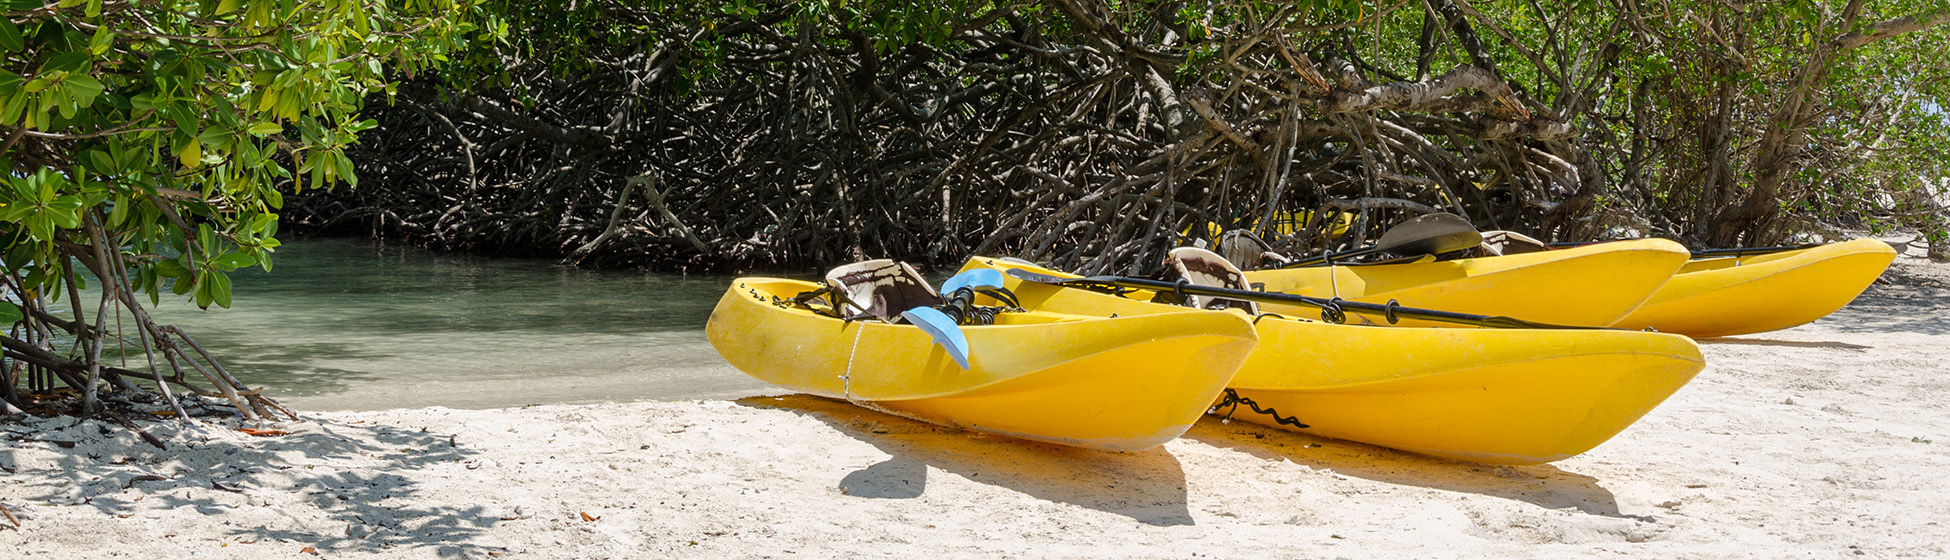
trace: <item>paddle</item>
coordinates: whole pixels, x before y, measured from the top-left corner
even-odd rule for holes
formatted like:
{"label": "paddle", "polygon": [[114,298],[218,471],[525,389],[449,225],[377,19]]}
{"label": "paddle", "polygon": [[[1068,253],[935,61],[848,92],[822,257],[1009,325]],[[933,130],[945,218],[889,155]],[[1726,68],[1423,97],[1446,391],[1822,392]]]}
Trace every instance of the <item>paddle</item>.
{"label": "paddle", "polygon": [[1003,287],[1004,281],[1000,271],[992,269],[971,269],[957,274],[944,282],[940,289],[945,301],[940,310],[958,324],[969,324],[971,320],[984,325],[992,322],[993,314],[981,311],[972,305],[977,294],[990,296],[1010,308],[1020,308],[1020,304],[1012,292]]}
{"label": "paddle", "polygon": [[845,265],[829,271],[826,278],[830,291],[842,304],[834,306],[845,316],[845,307],[858,308],[860,315],[844,318],[850,321],[857,317],[876,317],[891,324],[906,322],[926,332],[963,369],[969,369],[970,345],[959,327],[971,313],[973,296],[978,292],[1014,304],[1014,297],[1004,289],[1001,273],[991,270],[968,271],[950,278],[939,293],[929,287],[919,273],[905,263],[886,259],[880,259]]}
{"label": "paddle", "polygon": [[1417,217],[1389,229],[1371,246],[1359,249],[1304,258],[1283,264],[1279,268],[1289,268],[1318,265],[1360,256],[1382,252],[1406,255],[1437,254],[1467,249],[1479,245],[1482,241],[1482,236],[1465,218],[1449,213],[1434,213]]}
{"label": "paddle", "polygon": [[1776,253],[1808,249],[1821,246],[1821,244],[1803,244],[1802,245],[1747,248],[1725,248],[1696,250],[1691,252],[1691,258],[1697,259],[1721,257],[1738,257]]}
{"label": "paddle", "polygon": [[[1726,257],[1739,257],[1760,255],[1792,251],[1814,248],[1823,245],[1816,243],[1798,245],[1742,248],[1723,248],[1692,250],[1690,258],[1695,259]],[[1621,240],[1610,241],[1572,242],[1551,243],[1547,245],[1552,248],[1560,248],[1579,247]]]}
{"label": "paddle", "polygon": [[[945,281],[938,292],[945,295],[943,304],[937,308],[925,305],[913,307],[901,313],[900,317],[927,333],[965,370],[969,368],[970,347],[960,326],[968,322],[970,317],[978,314],[971,303],[977,293],[987,295],[1012,307],[1020,307],[1014,295],[1005,288],[1002,273],[993,269],[975,269],[962,272]],[[992,319],[980,319],[985,324]]]}
{"label": "paddle", "polygon": [[956,321],[939,311],[930,307],[916,307],[901,313],[900,317],[930,335],[964,371],[970,367],[969,360],[970,348],[965,336],[961,331]]}
{"label": "paddle", "polygon": [[1501,316],[1489,316],[1405,307],[1394,304],[1378,304],[1339,300],[1329,300],[1297,295],[1194,285],[1188,281],[1174,282],[1140,278],[1112,276],[1072,277],[1068,278],[1018,269],[1009,269],[1008,274],[1023,281],[1074,288],[1134,288],[1264,302],[1306,305],[1323,309],[1330,320],[1337,310],[1350,310],[1381,314],[1393,324],[1400,317],[1464,325],[1502,328],[1612,330],[1607,327],[1570,326],[1539,323]]}

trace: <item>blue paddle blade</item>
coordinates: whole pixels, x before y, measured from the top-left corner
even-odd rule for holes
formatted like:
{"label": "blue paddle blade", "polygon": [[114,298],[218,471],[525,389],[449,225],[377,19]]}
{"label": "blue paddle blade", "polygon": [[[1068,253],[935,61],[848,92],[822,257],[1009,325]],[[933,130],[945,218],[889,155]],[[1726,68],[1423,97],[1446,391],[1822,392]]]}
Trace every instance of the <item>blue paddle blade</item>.
{"label": "blue paddle blade", "polygon": [[902,316],[911,324],[926,332],[965,370],[969,368],[969,344],[956,322],[941,312],[929,307],[916,307],[903,312]]}
{"label": "blue paddle blade", "polygon": [[1004,285],[1003,275],[999,270],[986,268],[969,270],[959,273],[945,281],[938,292],[945,296],[953,293],[963,287],[971,287],[977,290],[1000,288]]}

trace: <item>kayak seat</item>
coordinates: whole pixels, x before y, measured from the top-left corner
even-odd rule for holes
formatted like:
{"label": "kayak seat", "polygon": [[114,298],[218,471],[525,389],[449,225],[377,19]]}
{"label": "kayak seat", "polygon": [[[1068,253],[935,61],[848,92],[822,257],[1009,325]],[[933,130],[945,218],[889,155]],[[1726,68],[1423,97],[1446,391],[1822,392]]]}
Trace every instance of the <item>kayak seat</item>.
{"label": "kayak seat", "polygon": [[869,315],[894,324],[905,323],[900,313],[918,307],[936,307],[945,304],[943,299],[916,270],[906,263],[889,259],[876,259],[840,266],[831,270],[824,276],[827,287],[842,301],[836,302],[843,317]]}
{"label": "kayak seat", "polygon": [[[1208,250],[1191,247],[1183,247],[1171,250],[1166,262],[1178,272],[1182,281],[1195,285],[1227,288],[1241,290],[1251,290],[1242,272],[1225,258]],[[1254,302],[1246,300],[1193,295],[1185,297],[1190,306],[1203,309],[1212,308],[1234,308],[1244,310],[1250,315],[1258,315],[1258,307]]]}

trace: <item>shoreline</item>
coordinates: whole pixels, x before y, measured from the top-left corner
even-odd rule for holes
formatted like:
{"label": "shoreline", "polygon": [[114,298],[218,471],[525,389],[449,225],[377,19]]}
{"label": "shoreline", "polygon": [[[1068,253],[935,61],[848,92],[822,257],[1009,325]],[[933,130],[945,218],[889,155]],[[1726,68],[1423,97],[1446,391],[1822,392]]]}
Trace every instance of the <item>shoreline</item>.
{"label": "shoreline", "polygon": [[19,528],[0,516],[0,548],[32,558],[295,558],[384,556],[388,558],[903,557],[919,552],[947,558],[1044,557],[1112,558],[1437,557],[1926,557],[1950,554],[1950,491],[1938,482],[1950,466],[1950,380],[1941,372],[1950,342],[1950,266],[1903,257],[1865,295],[1830,318],[1785,331],[1700,341],[1709,365],[1692,383],[1625,432],[1588,453],[1548,465],[1509,467],[1456,462],[1206,417],[1180,439],[1141,454],[1097,452],[940,428],[820,398],[796,395],[465,410],[441,408],[305,413],[307,421],[280,424],[287,434],[260,438],[214,424],[146,424],[171,449],[157,450],[125,428],[65,417],[0,425],[0,503],[21,521]]}

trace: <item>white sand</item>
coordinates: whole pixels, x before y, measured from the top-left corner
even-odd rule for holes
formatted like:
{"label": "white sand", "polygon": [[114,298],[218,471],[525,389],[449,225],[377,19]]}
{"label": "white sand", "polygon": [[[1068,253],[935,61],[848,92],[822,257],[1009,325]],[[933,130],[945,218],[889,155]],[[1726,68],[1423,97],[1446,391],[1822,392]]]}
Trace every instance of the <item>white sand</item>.
{"label": "white sand", "polygon": [[216,425],[152,427],[172,448],[158,451],[121,428],[64,418],[0,426],[0,502],[20,519],[20,528],[0,517],[0,558],[307,558],[324,557],[619,558],[896,557],[949,558],[1330,558],[1397,557],[1893,558],[1950,556],[1950,271],[1950,267],[1905,258],[1855,305],[1815,324],[1786,331],[1703,343],[1710,365],[1694,382],[1635,426],[1590,453],[1547,466],[1497,467],[1454,462],[1208,418],[1181,439],[1143,454],[1101,453],[956,432],[810,397],[550,406],[495,410],[426,409],[319,414],[280,437],[253,437]]}

